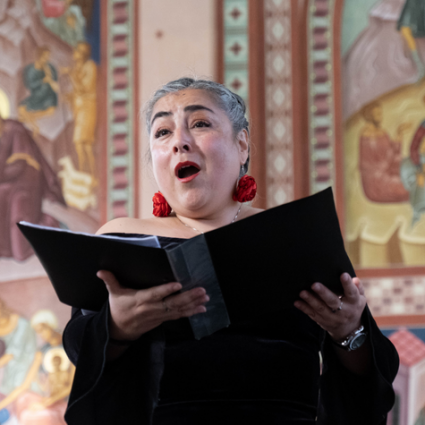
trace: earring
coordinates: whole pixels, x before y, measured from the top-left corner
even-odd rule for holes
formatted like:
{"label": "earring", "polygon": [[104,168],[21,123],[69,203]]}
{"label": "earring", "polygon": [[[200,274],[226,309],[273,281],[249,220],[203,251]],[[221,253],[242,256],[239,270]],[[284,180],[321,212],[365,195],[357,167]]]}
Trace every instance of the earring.
{"label": "earring", "polygon": [[169,216],[171,212],[171,208],[162,193],[158,191],[159,192],[156,192],[152,199],[153,203],[153,215],[157,217],[165,217]]}
{"label": "earring", "polygon": [[243,203],[253,200],[256,194],[257,189],[257,185],[254,178],[245,174],[244,176],[239,179],[238,180],[236,188],[236,192],[233,196],[233,200]]}

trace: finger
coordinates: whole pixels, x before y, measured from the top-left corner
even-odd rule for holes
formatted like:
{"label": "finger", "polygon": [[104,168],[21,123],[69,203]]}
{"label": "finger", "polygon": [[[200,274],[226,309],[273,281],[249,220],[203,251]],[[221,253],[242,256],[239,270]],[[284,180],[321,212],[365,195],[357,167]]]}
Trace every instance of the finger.
{"label": "finger", "polygon": [[318,283],[316,283],[312,285],[312,289],[317,295],[331,310],[335,310],[339,308],[341,304],[341,301],[339,297],[334,293],[322,284],[317,282]]}
{"label": "finger", "polygon": [[180,294],[168,297],[166,301],[167,306],[171,309],[177,309],[182,308],[187,305],[194,302],[198,299],[203,299],[207,296],[204,288],[193,288],[193,289]]}
{"label": "finger", "polygon": [[182,289],[182,285],[177,282],[172,282],[165,284],[161,285],[144,290],[145,297],[148,302],[162,302],[163,299],[178,291]]}
{"label": "finger", "polygon": [[202,306],[193,307],[195,308],[186,309],[180,312],[180,317],[190,317],[194,315],[202,313],[206,313],[207,309],[206,307],[201,305]]}
{"label": "finger", "polygon": [[99,270],[96,275],[99,279],[103,280],[108,291],[111,295],[118,295],[122,293],[124,289],[120,284],[113,273],[109,271],[105,270]]}
{"label": "finger", "polygon": [[205,313],[207,310],[206,306],[202,305],[198,305],[188,308],[187,308],[180,310],[175,309],[168,312],[165,320],[175,320],[184,317],[190,317],[196,314],[203,313]]}
{"label": "finger", "polygon": [[318,299],[315,295],[312,294],[307,291],[301,291],[300,296],[304,302],[308,305],[309,311],[311,310],[313,311],[315,315],[325,316],[329,313],[331,313],[329,306],[325,304],[322,300]]}
{"label": "finger", "polygon": [[344,291],[344,297],[349,301],[355,301],[358,299],[359,295],[359,291],[357,287],[353,282],[353,280],[349,274],[347,273],[343,273],[340,278]]}
{"label": "finger", "polygon": [[164,300],[165,306],[169,309],[171,310],[184,311],[193,309],[199,306],[204,306],[210,299],[208,295],[204,294],[189,301],[190,302],[180,303],[171,303],[168,299]]}
{"label": "finger", "polygon": [[362,283],[359,278],[357,278],[357,277],[353,279],[353,282],[357,287],[359,291],[359,293],[363,296],[365,296],[365,291],[363,286]]}
{"label": "finger", "polygon": [[328,308],[327,310],[329,313],[321,315],[313,308],[306,302],[302,300],[297,300],[294,304],[294,306],[306,314],[322,328],[328,331],[328,332],[337,328],[340,326],[341,322],[340,323],[341,318],[337,315],[333,314]]}
{"label": "finger", "polygon": [[303,301],[299,300],[297,300],[296,302],[295,300],[294,306],[306,314],[311,318],[316,321],[318,317],[318,316],[312,307],[307,303]]}

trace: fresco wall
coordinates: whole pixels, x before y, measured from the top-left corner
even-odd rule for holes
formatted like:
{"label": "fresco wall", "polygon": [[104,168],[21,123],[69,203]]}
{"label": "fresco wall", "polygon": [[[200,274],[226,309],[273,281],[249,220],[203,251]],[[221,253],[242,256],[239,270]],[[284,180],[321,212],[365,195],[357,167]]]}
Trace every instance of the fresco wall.
{"label": "fresco wall", "polygon": [[399,352],[401,365],[394,386],[397,394],[395,406],[388,419],[388,424],[415,425],[425,424],[425,323],[424,319],[425,285],[421,268],[425,263],[425,166],[423,138],[425,134],[425,10],[423,2],[414,0],[363,0],[363,9],[355,8],[353,2],[344,2],[341,27],[341,55],[342,99],[344,208],[345,242],[352,262],[364,278],[368,302],[383,331],[393,342]]}
{"label": "fresco wall", "polygon": [[101,215],[100,177],[102,168],[99,133],[100,111],[98,107],[99,71],[102,65],[100,58],[100,21],[101,13],[99,0],[19,0],[0,2],[0,314],[0,424],[64,424],[63,415],[73,379],[74,368],[63,351],[61,333],[70,315],[70,308],[59,303],[43,270],[32,249],[14,224],[22,220],[38,224],[85,232],[95,232],[100,225]]}

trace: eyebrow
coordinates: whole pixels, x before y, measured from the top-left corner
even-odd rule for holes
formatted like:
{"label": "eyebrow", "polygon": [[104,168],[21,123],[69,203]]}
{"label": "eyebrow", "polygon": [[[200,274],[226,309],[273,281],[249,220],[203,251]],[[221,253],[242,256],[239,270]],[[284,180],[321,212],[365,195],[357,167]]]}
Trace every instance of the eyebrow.
{"label": "eyebrow", "polygon": [[[194,104],[196,105],[189,105],[184,108],[184,112],[194,112],[200,110],[206,110],[211,112],[214,113],[214,111],[207,107],[199,104]],[[157,118],[174,115],[171,111],[161,111],[157,113],[156,113],[153,118],[151,122],[151,127]]]}

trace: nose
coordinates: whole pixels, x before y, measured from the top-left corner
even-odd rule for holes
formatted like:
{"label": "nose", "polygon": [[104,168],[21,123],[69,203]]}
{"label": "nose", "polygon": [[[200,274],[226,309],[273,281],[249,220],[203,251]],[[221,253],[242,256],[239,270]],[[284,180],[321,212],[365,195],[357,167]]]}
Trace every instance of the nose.
{"label": "nose", "polygon": [[174,135],[173,152],[176,153],[182,153],[191,151],[193,141],[189,131],[184,127],[180,127],[175,130]]}

